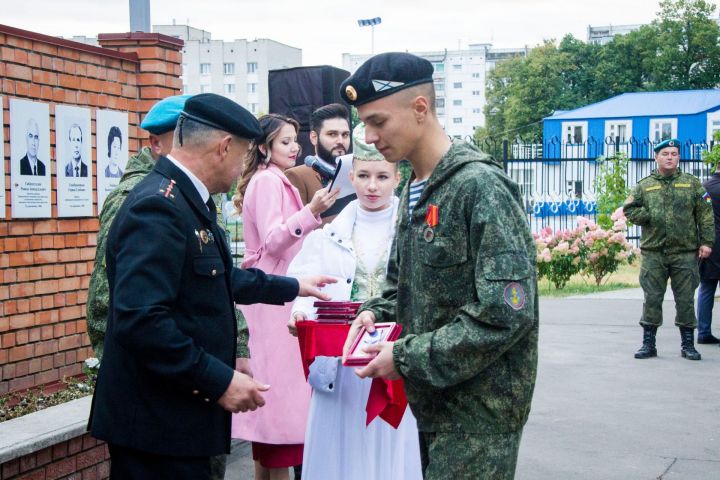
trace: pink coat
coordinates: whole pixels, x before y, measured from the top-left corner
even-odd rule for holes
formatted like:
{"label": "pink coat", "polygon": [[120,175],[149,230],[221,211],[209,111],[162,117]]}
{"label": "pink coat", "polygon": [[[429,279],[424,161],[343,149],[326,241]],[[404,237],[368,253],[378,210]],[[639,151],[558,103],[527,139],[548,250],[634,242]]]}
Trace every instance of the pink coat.
{"label": "pink coat", "polygon": [[[250,365],[256,380],[272,385],[264,395],[267,405],[255,411],[233,415],[232,437],[272,444],[302,444],[304,440],[311,392],[303,373],[297,339],[288,333],[287,322],[291,312],[292,301],[282,306],[250,305],[241,307],[249,328]],[[285,275],[290,262],[301,248],[304,237],[321,224],[320,219],[314,216],[307,206],[303,207],[298,191],[287,179],[279,168],[272,165],[257,172],[252,178],[247,188],[243,204],[244,239],[246,246],[243,268],[258,268],[269,274]]]}

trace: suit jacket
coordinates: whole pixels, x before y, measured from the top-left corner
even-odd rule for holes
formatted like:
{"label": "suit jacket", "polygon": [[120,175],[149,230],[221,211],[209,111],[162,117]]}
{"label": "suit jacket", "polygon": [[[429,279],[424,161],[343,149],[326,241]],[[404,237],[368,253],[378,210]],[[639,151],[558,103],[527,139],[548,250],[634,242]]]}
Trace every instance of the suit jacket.
{"label": "suit jacket", "polygon": [[[27,155],[26,155],[21,158],[20,163],[20,175],[33,175],[33,170]],[[46,173],[45,164],[37,158],[37,176],[44,176]]]}
{"label": "suit jacket", "polygon": [[216,211],[210,212],[188,177],[169,160],[161,157],[151,172],[132,190],[118,212],[108,234],[106,257],[110,302],[103,359],[96,387],[89,425],[93,436],[109,443],[157,454],[183,456],[209,456],[230,452],[230,415],[217,404],[233,377],[236,343],[236,327],[233,302],[283,304],[298,295],[298,281],[289,278],[267,275],[258,270],[234,268],[228,247],[215,221]]}
{"label": "suit jacket", "polygon": [[[289,181],[298,189],[303,205],[307,205],[312,199],[315,193],[324,187],[321,180],[321,176],[311,168],[305,165],[300,165],[289,169],[284,172]],[[331,207],[320,215],[322,224],[325,225],[333,221],[340,212],[344,208],[357,197],[353,195],[339,200]]]}
{"label": "suit jacket", "polygon": [[[73,164],[73,161],[71,161],[66,164],[65,169],[65,177],[74,177],[75,175]],[[81,159],[80,164],[80,177],[88,177],[88,167]]]}
{"label": "suit jacket", "polygon": [[700,261],[700,274],[702,280],[715,280],[720,279],[720,173],[714,173],[711,177],[704,182],[703,186],[711,199],[714,217],[715,240],[710,257]]}

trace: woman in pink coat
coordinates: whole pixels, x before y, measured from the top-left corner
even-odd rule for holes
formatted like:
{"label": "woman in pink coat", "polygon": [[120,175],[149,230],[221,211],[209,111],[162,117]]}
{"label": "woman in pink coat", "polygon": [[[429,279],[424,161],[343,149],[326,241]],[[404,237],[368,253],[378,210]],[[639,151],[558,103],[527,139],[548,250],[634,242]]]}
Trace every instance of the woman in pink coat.
{"label": "woman in pink coat", "polygon": [[[297,190],[288,180],[282,171],[295,165],[300,149],[297,139],[299,125],[295,120],[270,113],[258,119],[265,135],[256,141],[248,156],[245,170],[238,183],[237,193],[233,199],[238,210],[242,213],[246,248],[243,268],[257,268],[271,274],[284,275],[290,262],[300,249],[304,238],[314,229],[321,225],[319,215],[335,202],[337,191],[329,193],[326,188],[319,190],[308,205],[304,206]],[[304,438],[311,391],[304,378],[297,340],[288,333],[286,325],[292,302],[282,306],[256,304],[241,307],[249,328],[250,367],[255,378],[272,386],[264,396],[267,405],[255,411],[233,415],[233,437],[252,441],[256,480],[288,479],[288,467],[302,464]]]}

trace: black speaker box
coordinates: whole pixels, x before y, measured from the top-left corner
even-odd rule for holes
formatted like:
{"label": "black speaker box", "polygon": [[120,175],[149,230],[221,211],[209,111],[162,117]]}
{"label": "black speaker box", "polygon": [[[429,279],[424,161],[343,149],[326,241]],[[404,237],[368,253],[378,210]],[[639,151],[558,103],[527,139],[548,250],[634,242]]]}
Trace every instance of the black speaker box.
{"label": "black speaker box", "polygon": [[[270,112],[287,116],[296,120],[300,125],[298,140],[302,148],[302,153],[298,158],[298,164],[302,164],[305,156],[314,154],[314,148],[309,139],[311,113],[319,107],[332,103],[341,103],[347,106],[340,96],[340,84],[351,74],[345,70],[330,66],[309,66],[275,70],[271,70],[268,77],[269,107]],[[348,117],[348,125],[352,121]]]}

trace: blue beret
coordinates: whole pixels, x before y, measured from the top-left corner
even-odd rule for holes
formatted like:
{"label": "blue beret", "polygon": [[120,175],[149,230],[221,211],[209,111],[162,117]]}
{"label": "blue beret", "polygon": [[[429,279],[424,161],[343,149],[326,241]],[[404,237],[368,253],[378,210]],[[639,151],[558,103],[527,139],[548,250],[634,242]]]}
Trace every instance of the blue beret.
{"label": "blue beret", "polygon": [[407,53],[390,52],[377,55],[370,58],[358,68],[354,74],[349,77],[341,84],[340,95],[350,105],[358,106],[395,93],[404,89],[418,85],[433,82],[432,76],[434,71],[432,64],[426,59]]}
{"label": "blue beret", "polygon": [[680,149],[680,141],[677,139],[669,139],[657,144],[654,148],[654,152],[657,153],[661,150],[668,147],[675,147],[679,149]]}
{"label": "blue beret", "polygon": [[190,95],[179,95],[165,98],[154,105],[147,114],[141,124],[141,128],[155,135],[160,135],[168,132],[174,130],[178,119],[187,99],[191,97]]}
{"label": "blue beret", "polygon": [[254,140],[262,136],[263,132],[258,121],[254,115],[234,101],[220,95],[212,93],[204,93],[193,96],[186,101],[181,117],[187,118],[203,124],[238,136],[248,140]]}

